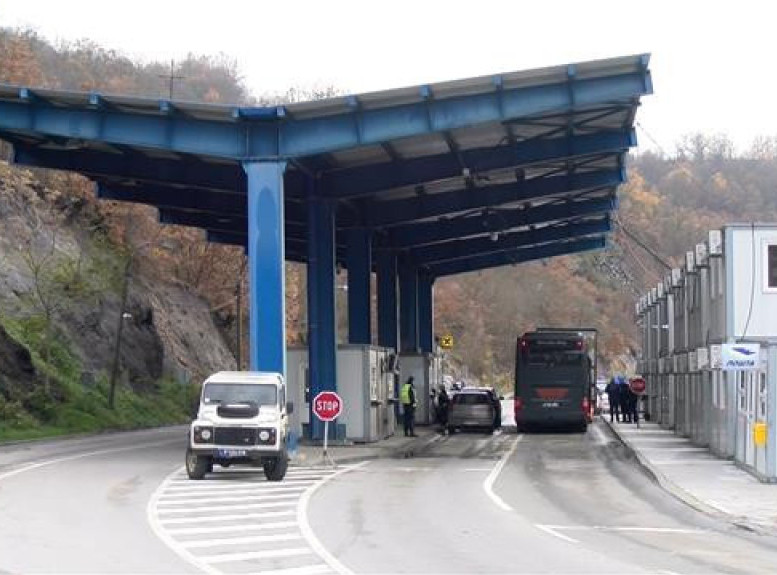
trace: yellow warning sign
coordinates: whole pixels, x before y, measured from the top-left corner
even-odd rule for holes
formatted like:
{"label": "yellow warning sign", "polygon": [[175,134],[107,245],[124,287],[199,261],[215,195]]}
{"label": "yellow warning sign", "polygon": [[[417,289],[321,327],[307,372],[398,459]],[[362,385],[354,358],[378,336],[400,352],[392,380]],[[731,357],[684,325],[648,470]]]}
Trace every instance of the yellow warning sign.
{"label": "yellow warning sign", "polygon": [[767,439],[767,424],[764,422],[756,422],[753,426],[753,441],[756,447],[762,447],[766,445]]}
{"label": "yellow warning sign", "polygon": [[440,346],[444,349],[452,349],[454,346],[454,339],[451,334],[447,334],[441,337]]}

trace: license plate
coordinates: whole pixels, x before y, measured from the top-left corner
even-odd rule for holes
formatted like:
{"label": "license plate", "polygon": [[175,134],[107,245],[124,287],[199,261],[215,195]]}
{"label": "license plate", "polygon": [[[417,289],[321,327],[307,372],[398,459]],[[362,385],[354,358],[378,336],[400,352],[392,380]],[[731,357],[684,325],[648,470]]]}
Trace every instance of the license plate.
{"label": "license plate", "polygon": [[557,408],[561,405],[557,402],[543,402],[542,405],[543,408]]}
{"label": "license plate", "polygon": [[218,458],[230,458],[245,457],[247,454],[246,450],[234,449],[218,449]]}

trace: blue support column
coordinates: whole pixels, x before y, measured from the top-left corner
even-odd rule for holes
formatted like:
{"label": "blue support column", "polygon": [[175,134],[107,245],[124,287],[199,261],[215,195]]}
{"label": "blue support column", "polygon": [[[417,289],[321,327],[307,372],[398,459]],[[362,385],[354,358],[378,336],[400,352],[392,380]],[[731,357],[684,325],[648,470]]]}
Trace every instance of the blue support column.
{"label": "blue support column", "polygon": [[434,278],[426,274],[419,274],[418,281],[418,319],[419,347],[422,352],[431,353],[434,351],[434,334],[433,311],[433,290]]}
{"label": "blue support column", "polygon": [[371,231],[364,229],[352,229],[348,231],[347,242],[348,296],[348,341],[352,344],[372,344],[371,319]]}
{"label": "blue support column", "polygon": [[377,295],[378,317],[378,345],[399,350],[398,339],[397,271],[397,257],[394,252],[386,250],[377,253]]}
{"label": "blue support column", "polygon": [[402,352],[417,352],[419,348],[418,333],[418,274],[416,268],[411,266],[402,266],[399,273],[400,283],[400,348]]}
{"label": "blue support column", "polygon": [[284,182],[285,162],[248,162],[243,164],[247,177],[248,203],[248,231],[250,335],[250,369],[286,374],[285,289],[284,217]]}
{"label": "blue support column", "polygon": [[[308,331],[309,353],[310,416],[309,437],[318,440],[323,439],[323,424],[312,414],[312,400],[319,392],[327,390],[336,391],[336,331],[335,308],[335,207],[332,202],[315,196],[314,184],[311,180],[308,196],[308,262],[307,266],[308,288]],[[330,436],[334,436],[336,425],[330,425]]]}

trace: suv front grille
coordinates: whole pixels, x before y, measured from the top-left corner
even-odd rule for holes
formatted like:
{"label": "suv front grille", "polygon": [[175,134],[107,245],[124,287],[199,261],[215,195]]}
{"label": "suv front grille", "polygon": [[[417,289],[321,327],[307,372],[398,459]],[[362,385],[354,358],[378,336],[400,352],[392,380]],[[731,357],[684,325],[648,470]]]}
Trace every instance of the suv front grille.
{"label": "suv front grille", "polygon": [[243,446],[257,445],[258,428],[217,428],[215,430],[215,444],[220,445]]}

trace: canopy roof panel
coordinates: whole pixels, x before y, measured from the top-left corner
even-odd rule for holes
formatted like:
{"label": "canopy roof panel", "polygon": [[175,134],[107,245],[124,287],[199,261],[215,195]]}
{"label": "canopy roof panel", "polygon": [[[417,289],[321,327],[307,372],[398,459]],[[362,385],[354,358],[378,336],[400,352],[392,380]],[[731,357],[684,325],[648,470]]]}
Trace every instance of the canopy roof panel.
{"label": "canopy roof panel", "polygon": [[641,96],[653,92],[647,55],[638,55],[269,107],[235,107],[0,85],[0,137],[12,143],[17,163],[77,171],[97,181],[99,197],[146,203],[159,207],[161,221],[204,228],[210,239],[241,245],[246,241],[246,180],[242,164],[253,161],[288,161],[285,180],[287,255],[303,262],[307,252],[307,178],[315,177],[320,184],[317,192],[337,203],[337,233],[356,227],[373,229],[377,248],[400,251],[402,257],[438,276],[502,264],[513,255],[521,261],[601,246],[610,227],[609,212],[616,208],[615,190],[625,180],[624,156],[636,142],[632,126]]}

